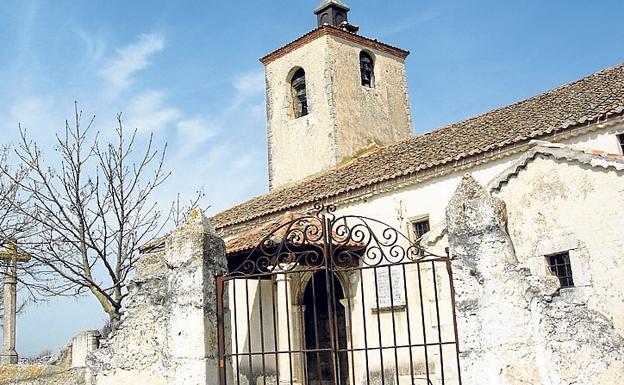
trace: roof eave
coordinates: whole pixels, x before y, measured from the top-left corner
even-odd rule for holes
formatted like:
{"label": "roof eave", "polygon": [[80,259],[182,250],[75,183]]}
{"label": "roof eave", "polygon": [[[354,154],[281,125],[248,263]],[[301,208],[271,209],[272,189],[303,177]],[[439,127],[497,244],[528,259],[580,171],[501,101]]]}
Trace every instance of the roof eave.
{"label": "roof eave", "polygon": [[404,60],[410,53],[409,51],[383,43],[379,41],[372,39],[350,32],[338,27],[326,24],[315,29],[261,58],[260,62],[266,66],[272,62],[282,57],[296,49],[301,47],[321,37],[330,35],[361,44],[369,48],[384,52]]}

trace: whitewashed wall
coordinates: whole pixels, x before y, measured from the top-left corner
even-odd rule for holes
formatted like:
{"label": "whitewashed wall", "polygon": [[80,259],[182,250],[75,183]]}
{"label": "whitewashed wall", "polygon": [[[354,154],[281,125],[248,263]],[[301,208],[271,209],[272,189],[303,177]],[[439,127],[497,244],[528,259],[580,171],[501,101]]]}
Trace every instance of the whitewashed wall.
{"label": "whitewashed wall", "polygon": [[529,267],[535,276],[550,274],[545,256],[563,252],[569,252],[573,273],[574,287],[562,289],[562,294],[581,303],[587,303],[589,308],[606,316],[615,324],[620,333],[624,336],[624,239],[624,172],[600,167],[590,167],[560,160],[538,158],[530,163],[525,169],[503,186],[497,194],[507,205],[509,216],[509,230],[519,261]]}
{"label": "whitewashed wall", "polygon": [[[417,218],[428,217],[433,227],[444,222],[448,203],[465,173],[469,173],[480,183],[485,185],[519,159],[523,153],[518,153],[407,187],[400,190],[378,195],[346,205],[340,205],[336,215],[352,214],[375,218],[407,234],[410,221]],[[392,312],[376,312],[374,278],[371,271],[360,275],[340,277],[351,300],[353,311],[351,315],[353,331],[352,341],[355,348],[363,347],[365,338],[368,346],[378,346],[380,337],[378,323],[379,318],[383,345],[394,345]],[[593,289],[593,308],[609,314],[621,329],[623,320],[620,285],[611,286],[616,288],[613,294],[605,295],[618,274],[610,270],[614,262],[610,260],[599,259],[591,263],[594,284]],[[587,209],[596,212],[594,232],[598,224],[612,226],[614,233],[608,236],[614,241],[608,248],[597,249],[598,254],[619,255],[624,249],[615,239],[624,227],[617,219],[619,211],[613,210],[607,215],[602,212],[610,206],[599,207],[601,202],[613,202],[620,209],[623,194],[607,181],[598,177],[592,182],[602,186],[595,191],[601,191]],[[407,297],[410,313],[397,309],[394,313],[394,323],[398,330],[407,328],[406,318],[410,316],[411,334],[416,339],[423,339],[418,290],[417,270],[413,268],[407,270]],[[561,142],[585,148],[591,148],[612,153],[621,153],[615,134],[624,132],[622,125],[609,128],[599,128],[595,131],[566,139]],[[284,313],[287,306],[290,310],[293,346],[300,342],[300,328],[295,321],[300,315],[297,305],[297,287],[289,287],[289,305],[280,302],[278,314],[279,338],[284,339]],[[535,230],[534,225],[525,221],[516,223],[511,217],[512,235],[515,245],[527,244],[523,239],[530,239],[529,233]],[[366,358],[363,353],[355,355],[349,369],[358,384],[366,381]],[[518,181],[507,189],[511,206],[509,211],[521,213],[524,203],[512,200],[518,197],[513,192],[517,188],[520,194],[531,194],[529,190],[521,188],[523,181]],[[425,320],[425,333],[437,341],[439,331],[433,326],[432,302],[427,302]],[[442,318],[444,341],[452,337],[451,313],[442,310]],[[412,365],[421,378],[425,371],[424,355],[414,350]],[[378,374],[381,360],[378,353],[373,352],[368,355],[369,371]],[[404,375],[409,372],[408,350],[399,352],[399,371]],[[238,319],[241,333],[238,337],[239,346],[244,346],[249,337],[245,319]],[[441,369],[434,364],[440,354],[432,350],[429,369],[433,377],[439,379]],[[273,346],[272,324],[265,324],[265,349]],[[543,195],[534,197],[546,206],[557,192],[545,189]],[[384,368],[395,369],[394,353],[388,351],[383,360]],[[270,285],[263,288],[264,308],[271,308]],[[449,292],[441,289],[440,302],[443,309],[450,305]],[[432,280],[422,281],[426,298],[432,299]],[[589,268],[587,256],[579,256],[575,258],[579,269]],[[564,218],[570,223],[581,226],[585,223],[581,215]],[[252,283],[250,287],[250,298],[255,298],[252,307],[257,307],[259,299]],[[448,366],[453,362],[453,351],[444,350],[443,355]],[[548,273],[542,264],[532,269],[534,274],[543,276]],[[276,362],[270,359],[265,362],[268,374],[276,368]],[[252,341],[258,344],[258,322],[252,328]],[[446,287],[445,276],[438,271],[437,276],[439,287]],[[525,246],[519,246],[519,258],[529,258],[530,251],[523,250]],[[452,379],[456,373],[453,368],[446,366],[446,380]],[[244,303],[242,285],[237,292],[237,303]],[[435,250],[442,253],[447,243],[444,239]],[[406,342],[406,335],[397,336],[399,344]],[[578,271],[579,282],[584,282],[585,273]],[[422,277],[430,276],[430,271],[421,268]],[[278,301],[283,301],[283,291],[278,290]],[[598,237],[593,242],[601,243],[606,238]],[[540,236],[545,230],[540,229],[533,236]],[[257,374],[260,363],[254,359]],[[362,322],[366,321],[366,339]],[[619,246],[619,254],[611,251]],[[283,366],[281,356],[277,365]],[[595,300],[602,297],[608,298],[601,301]],[[249,365],[241,362],[241,368]],[[398,382],[407,381],[404,376]],[[595,235],[590,231],[586,237]],[[549,169],[543,169],[546,176]],[[556,199],[566,199],[566,195]]]}

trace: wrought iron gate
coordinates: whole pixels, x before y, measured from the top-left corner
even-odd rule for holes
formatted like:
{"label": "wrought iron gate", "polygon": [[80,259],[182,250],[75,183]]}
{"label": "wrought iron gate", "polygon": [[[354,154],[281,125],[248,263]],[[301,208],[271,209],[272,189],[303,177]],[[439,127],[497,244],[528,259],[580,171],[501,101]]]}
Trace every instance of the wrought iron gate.
{"label": "wrought iron gate", "polygon": [[397,230],[373,218],[349,215],[336,216],[334,206],[317,205],[311,214],[285,217],[272,223],[256,234],[261,240],[254,249],[229,256],[229,273],[217,278],[218,292],[220,379],[222,385],[250,385],[291,384],[312,385],[461,384],[452,276],[449,258],[428,253]]}

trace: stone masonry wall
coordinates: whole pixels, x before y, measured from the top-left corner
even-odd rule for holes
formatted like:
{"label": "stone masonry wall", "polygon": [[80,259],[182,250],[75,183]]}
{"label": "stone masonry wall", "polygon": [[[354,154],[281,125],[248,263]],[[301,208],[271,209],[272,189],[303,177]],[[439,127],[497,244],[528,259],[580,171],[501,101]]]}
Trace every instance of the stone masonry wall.
{"label": "stone masonry wall", "polygon": [[[328,37],[322,37],[293,52],[267,65],[265,69],[266,83],[267,135],[269,163],[269,182],[271,189],[329,168],[336,164],[335,133],[335,125],[332,107],[330,73],[327,69],[326,61],[328,56]],[[297,68],[303,68],[305,72],[309,114],[296,120],[293,115],[292,102],[291,78]]]}
{"label": "stone masonry wall", "polygon": [[[405,62],[401,59],[380,51],[370,49],[346,40],[331,36],[329,40],[328,70],[332,76],[331,88],[336,130],[336,159],[339,164],[356,157],[362,150],[374,144],[384,146],[396,143],[412,135],[412,127]],[[369,88],[361,85],[360,54],[364,50],[374,59],[374,86]]]}
{"label": "stone masonry wall", "polygon": [[449,204],[447,211],[448,234],[455,282],[457,314],[460,342],[463,384],[490,384],[534,384],[555,385],[614,384],[621,383],[621,376],[624,371],[624,341],[610,320],[587,307],[585,303],[559,296],[558,278],[549,276],[539,277],[532,275],[529,269],[518,263],[513,245],[507,231],[507,211],[503,201],[494,197],[471,177],[465,176]]}
{"label": "stone masonry wall", "polygon": [[[404,59],[330,35],[314,40],[269,63],[265,68],[270,186],[273,189],[318,173],[350,160],[373,146],[383,146],[395,143],[411,135],[412,127]],[[305,71],[309,114],[296,119],[293,114],[291,80],[294,73],[299,67]],[[374,59],[375,82],[372,88],[362,86],[359,57],[361,50],[366,50]]]}
{"label": "stone masonry wall", "polygon": [[85,385],[85,371],[83,368],[73,369],[62,369],[53,366],[39,365],[7,365],[5,366],[0,366],[0,384],[13,385]]}
{"label": "stone masonry wall", "polygon": [[101,348],[88,356],[88,384],[93,385],[137,385],[141,384],[160,385],[203,385],[218,378],[218,362],[215,276],[224,272],[226,268],[224,244],[215,234],[214,230],[201,211],[194,211],[185,225],[179,228],[166,240],[165,265],[148,270],[144,265],[140,271],[149,274],[136,276],[131,283],[126,312],[118,328],[107,340],[102,342]]}
{"label": "stone masonry wall", "polygon": [[83,368],[71,369],[62,369],[54,366],[38,365],[6,365],[0,367],[0,384],[13,385],[85,385],[85,371]]}

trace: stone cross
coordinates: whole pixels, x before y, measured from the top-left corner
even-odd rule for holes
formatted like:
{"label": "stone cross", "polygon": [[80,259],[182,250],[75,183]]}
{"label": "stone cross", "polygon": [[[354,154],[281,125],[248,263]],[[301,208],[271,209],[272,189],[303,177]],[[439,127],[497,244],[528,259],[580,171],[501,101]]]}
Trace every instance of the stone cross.
{"label": "stone cross", "polygon": [[0,364],[17,364],[18,360],[18,355],[15,349],[16,331],[16,305],[17,297],[16,293],[17,279],[17,262],[25,262],[29,260],[30,256],[18,252],[15,240],[11,240],[5,251],[0,252],[0,260],[7,260],[7,267],[4,288],[4,320],[3,343],[3,350],[0,356]]}

